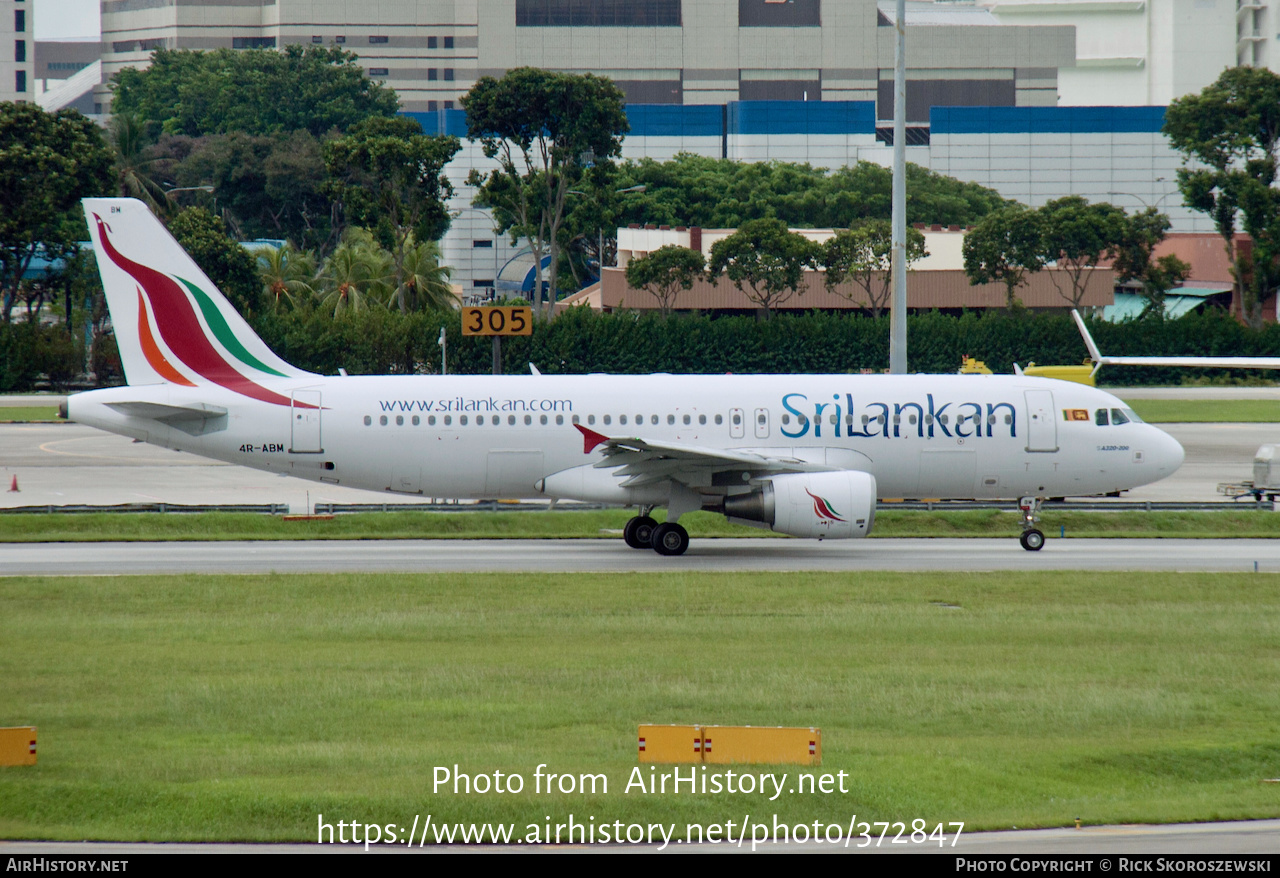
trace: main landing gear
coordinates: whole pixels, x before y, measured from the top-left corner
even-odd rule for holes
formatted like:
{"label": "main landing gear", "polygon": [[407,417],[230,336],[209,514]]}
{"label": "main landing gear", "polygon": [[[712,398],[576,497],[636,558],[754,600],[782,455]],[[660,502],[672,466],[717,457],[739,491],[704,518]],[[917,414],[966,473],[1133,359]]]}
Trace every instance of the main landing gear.
{"label": "main landing gear", "polygon": [[661,555],[672,556],[681,555],[688,549],[689,537],[686,528],[674,522],[658,523],[649,516],[652,507],[642,507],[640,515],[630,519],[624,527],[623,536],[627,545],[636,549],[652,549]]}
{"label": "main landing gear", "polygon": [[1034,526],[1039,520],[1038,512],[1041,499],[1037,497],[1028,496],[1020,498],[1019,505],[1023,520],[1023,531],[1020,537],[1020,544],[1027,551],[1039,551],[1044,545],[1045,537],[1042,531]]}

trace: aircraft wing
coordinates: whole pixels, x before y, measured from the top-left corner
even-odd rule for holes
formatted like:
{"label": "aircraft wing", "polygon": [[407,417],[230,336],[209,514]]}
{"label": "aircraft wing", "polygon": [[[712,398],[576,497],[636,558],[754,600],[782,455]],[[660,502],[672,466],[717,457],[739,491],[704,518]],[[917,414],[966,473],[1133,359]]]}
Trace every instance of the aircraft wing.
{"label": "aircraft wing", "polygon": [[575,425],[584,436],[584,454],[598,447],[603,449],[604,458],[593,465],[597,468],[618,468],[617,473],[628,477],[620,486],[625,487],[640,487],[670,480],[692,487],[712,486],[715,474],[722,472],[746,473],[751,478],[771,474],[832,471],[835,467],[782,456],[765,455],[749,451],[717,448],[680,443],[647,440],[639,437],[607,437],[580,425]]}
{"label": "aircraft wing", "polygon": [[1095,364],[1095,369],[1103,365],[1186,367],[1250,368],[1263,369],[1280,369],[1280,358],[1274,357],[1194,357],[1184,356],[1162,357],[1138,356],[1106,356],[1102,355],[1078,312],[1073,309],[1072,315],[1087,347],[1090,357]]}

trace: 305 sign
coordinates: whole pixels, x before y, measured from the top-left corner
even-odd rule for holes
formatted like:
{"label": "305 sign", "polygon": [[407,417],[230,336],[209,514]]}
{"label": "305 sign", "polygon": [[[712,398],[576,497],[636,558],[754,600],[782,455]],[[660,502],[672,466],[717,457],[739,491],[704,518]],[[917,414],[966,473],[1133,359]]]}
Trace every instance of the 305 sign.
{"label": "305 sign", "polygon": [[462,335],[467,336],[531,336],[532,312],[531,307],[509,306],[463,308],[462,313]]}

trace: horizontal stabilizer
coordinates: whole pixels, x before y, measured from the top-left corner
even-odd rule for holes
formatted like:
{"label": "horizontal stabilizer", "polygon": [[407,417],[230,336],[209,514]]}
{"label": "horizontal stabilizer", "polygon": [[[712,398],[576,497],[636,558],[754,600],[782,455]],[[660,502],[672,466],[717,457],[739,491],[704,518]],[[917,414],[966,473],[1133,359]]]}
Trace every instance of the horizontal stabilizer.
{"label": "horizontal stabilizer", "polygon": [[177,405],[139,401],[109,402],[106,406],[126,416],[159,421],[191,435],[201,435],[225,430],[227,422],[227,411],[224,407],[200,403],[193,403],[186,405]]}

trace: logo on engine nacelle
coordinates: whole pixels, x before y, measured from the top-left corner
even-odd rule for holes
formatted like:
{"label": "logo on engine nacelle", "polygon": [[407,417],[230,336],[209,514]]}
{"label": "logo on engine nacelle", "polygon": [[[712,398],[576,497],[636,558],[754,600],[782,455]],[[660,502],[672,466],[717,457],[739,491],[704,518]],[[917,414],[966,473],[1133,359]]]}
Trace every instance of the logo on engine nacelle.
{"label": "logo on engine nacelle", "polygon": [[846,522],[830,505],[826,499],[811,493],[805,488],[805,493],[814,500],[814,514],[823,524],[829,524],[832,522]]}

